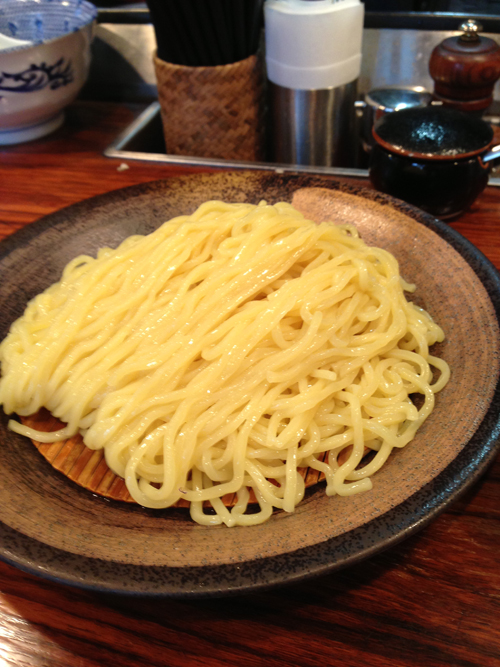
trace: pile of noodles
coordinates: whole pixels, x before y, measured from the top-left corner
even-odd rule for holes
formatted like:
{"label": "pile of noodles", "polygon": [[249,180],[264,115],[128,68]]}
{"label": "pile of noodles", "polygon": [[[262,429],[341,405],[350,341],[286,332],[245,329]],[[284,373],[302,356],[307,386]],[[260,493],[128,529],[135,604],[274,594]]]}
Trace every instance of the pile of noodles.
{"label": "pile of noodles", "polygon": [[[210,200],[192,214],[171,219],[148,236],[131,236],[116,249],[102,248],[96,258],[81,255],[67,265],[60,281],[32,300],[0,346],[0,400],[7,414],[29,415],[44,407],[68,425],[57,433],[43,434],[10,420],[10,429],[43,442],[65,439],[79,432],[90,449],[104,449],[107,465],[125,480],[130,494],[141,505],[153,508],[171,507],[180,497],[190,502],[191,517],[200,524],[252,525],[267,520],[275,507],[291,513],[304,495],[303,468],[312,468],[325,474],[327,495],[350,495],[372,488],[371,476],[382,467],[393,449],[405,446],[434,408],[435,393],[444,387],[450,374],[445,362],[430,355],[428,347],[445,336],[426,312],[406,300],[404,292],[415,289],[402,280],[395,257],[383,250],[365,245],[353,227],[311,223],[288,204],[231,204]],[[235,507],[227,508],[221,498],[230,493],[238,494]],[[417,410],[410,394],[423,394],[422,406]],[[248,510],[251,489],[260,507]],[[368,463],[359,465],[367,451],[373,452]],[[434,383],[432,365],[441,372]]]}

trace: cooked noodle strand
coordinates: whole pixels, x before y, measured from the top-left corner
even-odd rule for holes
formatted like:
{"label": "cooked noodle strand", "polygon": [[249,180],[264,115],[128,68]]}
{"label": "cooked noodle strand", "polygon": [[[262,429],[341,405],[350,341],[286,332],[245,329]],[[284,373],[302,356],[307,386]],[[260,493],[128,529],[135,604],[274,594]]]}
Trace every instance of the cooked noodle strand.
{"label": "cooked noodle strand", "polygon": [[[427,313],[407,300],[404,293],[415,289],[401,278],[396,258],[384,250],[365,245],[353,227],[311,223],[288,204],[230,204],[214,201],[201,205],[194,214],[172,219],[147,236],[130,236],[117,249],[101,248],[96,258],[81,255],[67,264],[60,281],[32,300],[0,346],[0,400],[7,414],[30,415],[44,407],[68,425],[59,431],[43,434],[10,420],[12,430],[43,442],[62,440],[80,432],[89,449],[103,449],[110,469],[125,479],[130,494],[139,504],[154,508],[170,507],[181,498],[190,502],[192,519],[203,525],[251,525],[269,519],[274,508],[292,512],[305,494],[303,468],[309,467],[326,475],[327,495],[349,495],[372,489],[372,476],[385,464],[392,450],[406,446],[434,408],[435,395],[449,381],[447,362],[429,354],[429,347],[445,337]],[[236,503],[230,510],[221,499],[227,494],[236,494]],[[251,490],[258,502],[257,512],[249,509]],[[411,398],[414,393],[423,397],[418,409]],[[370,461],[364,460],[367,451],[374,452]]]}

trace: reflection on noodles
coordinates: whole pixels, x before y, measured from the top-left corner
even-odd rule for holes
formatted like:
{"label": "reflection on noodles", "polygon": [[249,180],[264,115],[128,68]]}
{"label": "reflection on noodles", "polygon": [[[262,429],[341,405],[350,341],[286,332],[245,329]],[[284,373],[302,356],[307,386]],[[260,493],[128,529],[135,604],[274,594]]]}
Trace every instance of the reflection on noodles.
{"label": "reflection on noodles", "polygon": [[[304,481],[298,469],[310,467],[325,474],[327,494],[351,495],[372,488],[371,476],[385,463],[392,449],[406,446],[434,407],[434,394],[445,386],[450,373],[445,362],[429,355],[428,347],[445,336],[425,311],[407,301],[403,292],[415,289],[400,277],[396,259],[387,251],[366,246],[352,227],[312,223],[286,203],[252,205],[205,202],[193,215],[174,218],[149,235],[129,237],[117,249],[101,248],[96,259],[81,255],[68,264],[60,281],[32,300],[1,345],[0,401],[8,414],[30,415],[44,406],[68,425],[56,433],[40,433],[11,420],[10,429],[43,442],[64,439],[80,431],[89,449],[104,448],[107,465],[124,479],[134,500],[152,509],[172,506],[180,497],[190,501],[191,517],[200,524],[250,525],[267,520],[275,507],[291,512],[304,495]],[[220,497],[237,492],[235,507],[227,509]],[[249,488],[253,490],[260,507],[248,513]],[[419,410],[409,396],[417,392],[424,396]],[[360,467],[366,448],[374,452],[370,461]],[[432,365],[441,372],[434,383]],[[204,512],[208,500],[214,511]]]}

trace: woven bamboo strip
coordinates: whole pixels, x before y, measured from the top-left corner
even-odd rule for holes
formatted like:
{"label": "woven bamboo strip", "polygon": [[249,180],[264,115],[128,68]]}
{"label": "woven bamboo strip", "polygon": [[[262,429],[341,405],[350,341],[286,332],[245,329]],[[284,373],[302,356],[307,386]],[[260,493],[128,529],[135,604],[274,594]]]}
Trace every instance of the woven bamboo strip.
{"label": "woven bamboo strip", "polygon": [[[86,447],[79,434],[61,443],[43,443],[33,440],[33,444],[52,466],[73,481],[88,490],[109,499],[134,503],[126,487],[124,480],[113,473],[107,465],[102,450],[94,451]],[[48,432],[60,429],[65,425],[46,410],[42,409],[37,413],[28,417],[21,417],[21,423],[43,432]],[[305,480],[306,487],[310,487],[323,480],[324,476],[317,471],[309,468],[303,468],[298,470]],[[237,500],[236,494],[228,494],[222,498],[227,507],[233,506]],[[175,506],[179,507],[189,507],[189,503],[181,498]],[[257,503],[254,493],[250,489],[250,503]],[[54,448],[58,453],[54,458]],[[210,506],[209,502],[205,504],[206,508]]]}

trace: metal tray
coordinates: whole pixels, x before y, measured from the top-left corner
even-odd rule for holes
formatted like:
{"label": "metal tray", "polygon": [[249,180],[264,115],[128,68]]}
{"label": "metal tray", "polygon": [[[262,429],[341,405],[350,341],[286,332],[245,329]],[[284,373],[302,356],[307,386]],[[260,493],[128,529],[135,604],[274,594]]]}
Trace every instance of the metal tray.
{"label": "metal tray", "polygon": [[126,160],[137,160],[158,162],[166,164],[186,166],[203,166],[220,169],[270,171],[278,174],[289,173],[299,173],[344,176],[348,176],[356,178],[368,178],[368,171],[364,169],[296,165],[261,162],[254,162],[172,155],[166,153],[160,114],[160,106],[158,102],[153,102],[137,118],[104,152],[104,156]]}
{"label": "metal tray", "polygon": [[[278,174],[291,173],[298,173],[322,175],[343,176],[361,179],[368,179],[368,169],[280,164],[276,163],[240,161],[172,155],[167,154],[163,134],[160,112],[160,106],[158,102],[153,102],[133,121],[103,153],[107,157],[128,160],[148,161],[181,166],[204,166],[212,168],[231,170],[244,170],[267,171]],[[500,187],[500,168],[496,168],[489,179],[489,186]]]}

